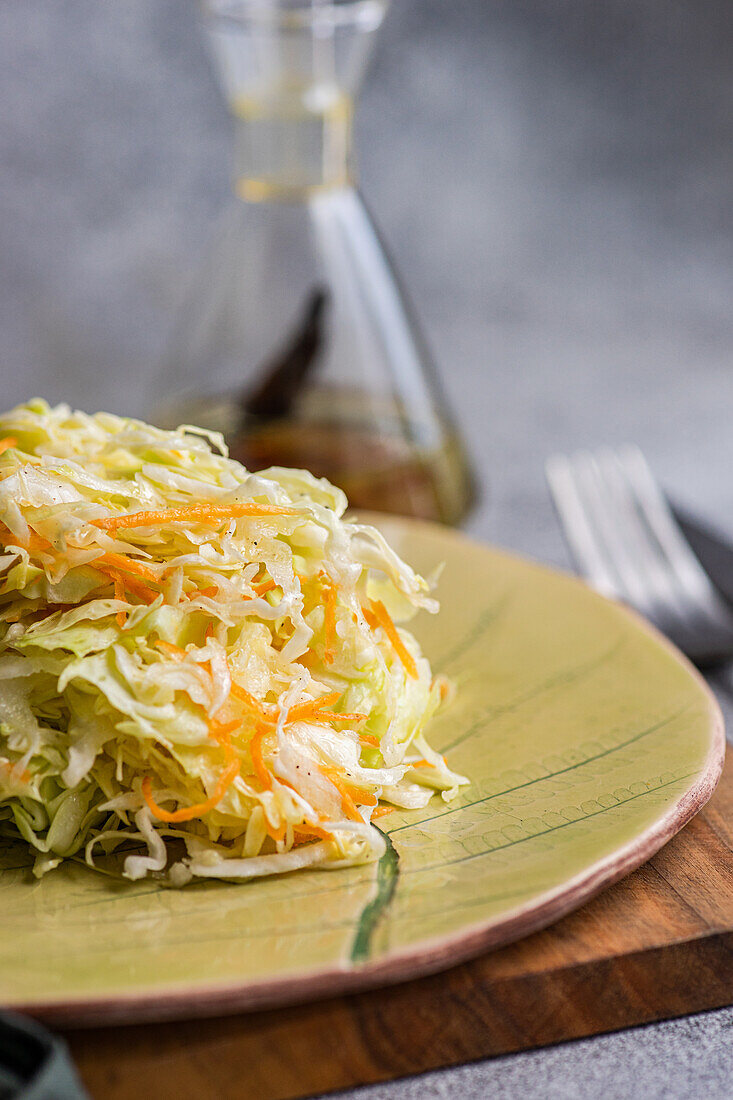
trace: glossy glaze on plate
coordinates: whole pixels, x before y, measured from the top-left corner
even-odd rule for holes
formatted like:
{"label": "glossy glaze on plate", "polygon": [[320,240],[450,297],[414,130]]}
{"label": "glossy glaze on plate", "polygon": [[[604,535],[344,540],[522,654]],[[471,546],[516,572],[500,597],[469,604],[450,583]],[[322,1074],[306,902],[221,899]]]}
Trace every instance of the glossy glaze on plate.
{"label": "glossy glaze on plate", "polygon": [[385,520],[380,524],[402,554],[424,572],[445,561],[438,592],[443,606],[439,617],[419,616],[414,628],[435,668],[451,676],[459,689],[455,703],[431,728],[430,739],[472,782],[452,804],[437,798],[423,811],[395,812],[379,821],[390,841],[381,864],[338,871],[310,871],[241,885],[210,882],[175,891],[149,883],[120,883],[75,865],[60,868],[36,884],[27,872],[30,861],[19,845],[0,850],[0,1002],[58,1022],[100,1022],[199,1015],[286,1003],[432,972],[549,923],[648,858],[707,801],[719,776],[725,746],[720,711],[703,681],[671,647],[631,615],[567,577],[479,545],[445,529],[407,521]]}

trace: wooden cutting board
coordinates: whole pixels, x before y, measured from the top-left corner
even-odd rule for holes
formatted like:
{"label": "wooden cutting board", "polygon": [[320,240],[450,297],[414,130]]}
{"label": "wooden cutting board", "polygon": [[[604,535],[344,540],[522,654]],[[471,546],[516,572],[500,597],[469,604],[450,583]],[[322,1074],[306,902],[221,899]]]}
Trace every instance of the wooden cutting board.
{"label": "wooden cutting board", "polygon": [[102,1100],[125,1100],[143,1095],[180,1100],[284,1100],[403,1076],[493,1055],[516,1051],[733,1003],[733,759],[729,759],[714,798],[682,832],[640,869],[549,929],[440,975],[390,988],[305,1006],[222,1019],[68,1032],[66,1037],[91,1095]]}

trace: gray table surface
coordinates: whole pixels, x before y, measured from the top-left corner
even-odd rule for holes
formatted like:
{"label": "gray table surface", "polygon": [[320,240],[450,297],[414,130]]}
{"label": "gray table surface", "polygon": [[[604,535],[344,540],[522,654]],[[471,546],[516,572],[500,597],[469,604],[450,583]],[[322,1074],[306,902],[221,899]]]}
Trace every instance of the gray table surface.
{"label": "gray table surface", "polygon": [[[396,0],[380,38],[359,118],[362,182],[417,306],[487,493],[468,526],[473,533],[553,564],[569,564],[543,485],[542,461],[551,451],[630,439],[642,443],[660,478],[679,498],[733,530],[733,369],[733,224],[731,200],[733,173],[733,9],[728,0],[605,0],[450,0]],[[28,0],[0,5],[0,317],[4,406],[34,394],[142,414],[148,380],[167,339],[182,271],[193,265],[228,192],[229,122],[198,35],[193,6],[178,0]],[[482,1063],[349,1094],[374,1100],[432,1097],[730,1097],[733,1010],[723,1011]]]}

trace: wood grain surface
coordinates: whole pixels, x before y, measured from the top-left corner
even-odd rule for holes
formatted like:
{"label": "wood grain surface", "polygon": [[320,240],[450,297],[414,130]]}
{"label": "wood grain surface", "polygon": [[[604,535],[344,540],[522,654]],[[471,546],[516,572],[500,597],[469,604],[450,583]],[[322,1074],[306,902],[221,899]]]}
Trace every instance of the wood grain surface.
{"label": "wood grain surface", "polygon": [[192,1022],[72,1031],[65,1034],[81,1074],[94,1099],[123,1100],[144,1094],[167,1099],[284,1100],[417,1073],[436,1068],[733,1003],[733,760],[729,759],[714,798],[682,832],[640,869],[552,927],[440,975],[381,990],[289,1009]]}

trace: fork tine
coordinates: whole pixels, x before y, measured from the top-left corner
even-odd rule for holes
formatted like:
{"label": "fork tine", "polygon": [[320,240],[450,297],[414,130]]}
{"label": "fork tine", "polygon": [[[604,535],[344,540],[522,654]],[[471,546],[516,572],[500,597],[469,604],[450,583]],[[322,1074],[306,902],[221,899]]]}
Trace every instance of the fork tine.
{"label": "fork tine", "polygon": [[615,534],[625,553],[625,563],[629,581],[630,601],[688,652],[703,653],[709,644],[711,633],[718,631],[698,599],[693,599],[684,587],[645,520],[643,508],[618,454],[608,447],[596,453],[595,460],[602,481],[604,494],[613,501],[613,516],[618,528]]}
{"label": "fork tine", "polygon": [[610,448],[600,448],[593,456],[597,481],[597,491],[605,499],[614,546],[618,543],[619,551],[623,556],[624,570],[629,579],[627,589],[634,602],[638,604],[639,597],[651,607],[669,598],[660,566],[660,555],[651,542],[647,531],[640,521],[629,485],[619,465],[615,452]]}
{"label": "fork tine", "polygon": [[599,541],[597,533],[591,521],[584,496],[578,483],[573,461],[563,455],[556,455],[546,459],[545,474],[552,498],[573,557],[579,571],[597,591],[610,598],[620,598],[621,592],[619,580],[609,561],[603,543]]}
{"label": "fork tine", "polygon": [[658,485],[641,450],[632,444],[619,449],[618,458],[636,498],[640,512],[658,544],[679,584],[690,597],[707,608],[721,622],[730,627],[732,621],[730,612],[679,529],[665,498]]}
{"label": "fork tine", "polygon": [[640,510],[672,569],[691,595],[697,596],[712,597],[713,601],[719,601],[725,618],[730,617],[725,606],[679,528],[647,462],[641,450],[629,444],[619,450],[619,460],[634,491]]}
{"label": "fork tine", "polygon": [[680,588],[665,556],[644,519],[644,515],[633,484],[629,478],[617,452],[610,448],[603,448],[596,453],[596,463],[604,478],[606,492],[614,499],[620,530],[619,538],[627,549],[632,569],[636,571],[639,585],[650,594],[650,600],[656,604],[673,604],[680,613],[685,612],[680,596]]}
{"label": "fork tine", "polygon": [[625,512],[623,499],[608,472],[602,456],[581,451],[572,458],[577,479],[587,510],[619,581],[618,590],[622,599],[636,607],[648,616],[653,614],[655,603],[652,590],[638,565],[640,532],[634,530],[629,517]]}
{"label": "fork tine", "polygon": [[637,608],[700,665],[711,664],[733,655],[733,616],[684,539],[639,449],[625,446],[619,453],[607,447],[593,454],[584,451],[569,457],[555,457],[546,464],[547,479],[569,544],[581,572],[594,587]]}

